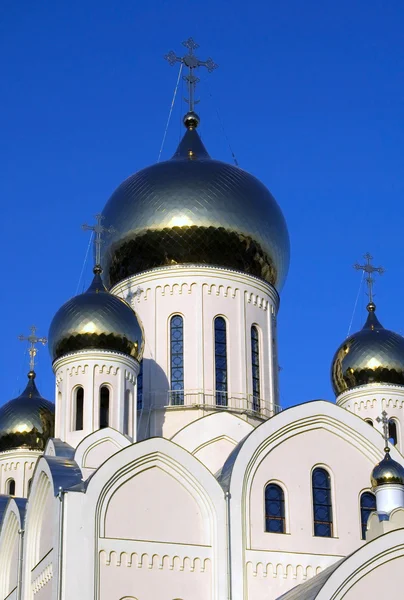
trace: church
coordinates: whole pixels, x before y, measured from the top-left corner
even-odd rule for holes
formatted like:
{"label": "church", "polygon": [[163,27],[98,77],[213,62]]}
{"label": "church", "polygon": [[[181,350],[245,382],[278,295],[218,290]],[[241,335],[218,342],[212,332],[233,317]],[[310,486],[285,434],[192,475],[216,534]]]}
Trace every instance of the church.
{"label": "church", "polygon": [[[237,166],[214,159],[199,136],[194,94],[197,68],[216,69],[212,58],[202,61],[196,55],[197,44],[190,37],[183,57],[171,52],[165,57],[185,71],[189,97],[182,138],[171,159],[141,169],[118,186],[92,225],[83,226],[92,232],[95,247],[94,278],[87,291],[66,301],[50,320],[49,335],[41,338],[33,327],[28,337],[30,365],[25,391],[0,407],[0,600],[349,600],[399,597],[402,592],[401,570],[404,564],[404,338],[380,324],[373,296],[374,274],[381,271],[366,253],[364,263],[355,266],[366,275],[370,302],[363,309],[363,329],[337,342],[330,372],[336,399],[309,401],[282,411],[278,391],[277,318],[282,287],[288,272],[290,250],[287,224],[277,202],[262,182]],[[41,397],[35,371],[35,355],[47,342],[51,357],[55,384],[54,403]]]}

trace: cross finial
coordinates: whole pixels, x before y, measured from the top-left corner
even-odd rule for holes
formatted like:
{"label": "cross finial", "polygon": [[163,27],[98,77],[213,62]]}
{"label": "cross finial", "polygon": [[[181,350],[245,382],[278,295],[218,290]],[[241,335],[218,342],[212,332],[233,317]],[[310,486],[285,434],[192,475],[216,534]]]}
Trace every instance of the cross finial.
{"label": "cross finial", "polygon": [[30,327],[31,332],[32,333],[28,336],[21,335],[17,337],[21,341],[28,341],[30,345],[28,352],[30,356],[30,374],[34,374],[35,370],[35,358],[37,354],[38,350],[37,351],[36,345],[40,343],[44,345],[47,343],[47,338],[43,337],[37,337],[36,332],[37,328],[34,325]]}
{"label": "cross finial", "polygon": [[89,230],[95,233],[94,245],[95,247],[95,263],[94,271],[101,272],[101,246],[103,242],[102,237],[103,232],[111,233],[115,232],[114,231],[113,227],[106,228],[102,226],[101,222],[104,218],[104,216],[100,214],[95,214],[96,224],[92,226],[85,224],[81,225],[83,230]]}
{"label": "cross finial", "polygon": [[384,410],[382,413],[382,417],[377,417],[376,420],[378,423],[382,423],[383,432],[383,436],[385,441],[385,447],[384,449],[386,453],[389,453],[390,451],[388,443],[389,439],[389,421],[388,416],[386,411]]}
{"label": "cross finial", "polygon": [[373,285],[375,280],[373,279],[372,274],[375,273],[382,275],[386,270],[382,267],[374,267],[371,263],[373,256],[369,253],[365,253],[364,257],[367,261],[365,265],[361,265],[358,263],[354,264],[354,268],[357,270],[362,270],[367,275],[366,280],[368,288],[369,305],[373,303]]}
{"label": "cross finial", "polygon": [[187,81],[188,87],[189,99],[185,99],[189,104],[189,111],[194,113],[194,106],[200,101],[195,99],[195,88],[200,79],[194,75],[194,70],[202,66],[206,67],[209,73],[219,66],[209,57],[206,61],[202,61],[193,53],[199,46],[191,37],[182,43],[188,50],[188,53],[182,57],[177,56],[174,51],[170,51],[164,58],[168,61],[171,66],[178,62],[188,68],[190,72],[182,78]]}

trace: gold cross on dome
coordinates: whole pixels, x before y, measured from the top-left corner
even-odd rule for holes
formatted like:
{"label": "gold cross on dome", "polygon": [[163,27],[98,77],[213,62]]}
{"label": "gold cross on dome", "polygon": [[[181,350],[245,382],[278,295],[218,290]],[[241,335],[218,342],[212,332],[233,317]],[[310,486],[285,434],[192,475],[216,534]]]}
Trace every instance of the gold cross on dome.
{"label": "gold cross on dome", "polygon": [[357,263],[354,264],[354,268],[357,270],[361,270],[367,274],[366,280],[368,288],[369,303],[373,303],[373,285],[375,280],[372,278],[372,274],[375,273],[382,275],[386,270],[382,267],[375,267],[370,263],[373,257],[370,253],[366,253],[364,256],[367,262],[364,266]]}
{"label": "gold cross on dome", "polygon": [[202,66],[207,68],[208,72],[210,73],[219,66],[209,57],[206,61],[202,61],[193,53],[199,46],[191,37],[181,44],[188,49],[188,53],[182,57],[177,56],[174,51],[171,51],[164,57],[172,67],[177,61],[189,69],[189,73],[182,78],[187,81],[188,87],[189,99],[185,99],[189,104],[189,111],[193,113],[195,104],[196,104],[200,101],[195,99],[195,92],[196,84],[201,80],[194,75],[194,70]]}
{"label": "gold cross on dome", "polygon": [[102,234],[105,232],[112,234],[114,231],[113,227],[108,227],[110,228],[103,227],[101,223],[104,218],[104,216],[100,214],[96,214],[95,217],[96,221],[95,225],[91,226],[86,224],[81,225],[83,230],[89,230],[95,233],[94,245],[95,247],[95,258],[96,266],[100,268],[101,256],[101,246],[103,242],[102,238]]}
{"label": "gold cross on dome", "polygon": [[382,423],[383,435],[385,442],[385,452],[389,452],[390,451],[388,443],[389,439],[389,421],[388,416],[386,411],[384,410],[381,417],[377,417],[376,420],[378,423]]}
{"label": "gold cross on dome", "polygon": [[36,337],[35,333],[37,329],[34,325],[30,327],[31,332],[32,333],[28,336],[21,335],[17,337],[21,341],[28,341],[30,345],[28,352],[30,356],[30,371],[34,373],[35,365],[35,358],[37,354],[38,350],[35,346],[40,343],[44,346],[47,342],[47,337]]}

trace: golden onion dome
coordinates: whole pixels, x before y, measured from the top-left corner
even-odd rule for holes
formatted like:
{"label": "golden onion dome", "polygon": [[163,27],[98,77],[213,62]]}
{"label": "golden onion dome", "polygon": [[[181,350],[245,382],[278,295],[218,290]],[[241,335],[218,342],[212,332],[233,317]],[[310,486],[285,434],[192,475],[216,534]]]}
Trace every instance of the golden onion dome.
{"label": "golden onion dome", "polygon": [[54,415],[55,409],[54,404],[43,398],[40,394],[35,383],[35,372],[30,371],[28,375],[28,383],[21,395],[0,407],[0,452],[21,448],[25,448],[37,450],[44,450],[47,440],[54,435]]}
{"label": "golden onion dome", "polygon": [[133,357],[140,361],[143,354],[143,330],[137,315],[125,301],[109,293],[102,282],[100,268],[94,267],[94,279],[86,292],[73,298],[64,304],[57,312],[51,324],[49,334],[49,347],[52,359],[55,360],[68,353],[91,349],[117,351]]}
{"label": "golden onion dome", "polygon": [[404,485],[404,467],[399,463],[391,458],[388,447],[384,457],[374,468],[371,475],[371,483],[373,488],[379,487],[383,485],[394,484]]}
{"label": "golden onion dome", "polygon": [[287,275],[290,250],[288,233],[284,217],[275,199],[264,185],[252,175],[238,167],[211,158],[196,131],[199,120],[195,113],[188,113],[184,120],[187,130],[172,158],[139,171],[124,181],[111,196],[103,211],[105,223],[113,228],[113,232],[103,246],[102,264],[108,285],[113,285],[126,278],[146,270],[167,265],[192,264],[218,266],[242,271],[264,279],[280,290]]}
{"label": "golden onion dome", "polygon": [[375,312],[376,306],[372,302],[367,305],[368,315],[364,328],[347,338],[340,346],[334,356],[331,368],[331,379],[336,396],[348,390],[371,383],[380,383],[400,385],[404,385],[404,338],[400,335],[383,327],[377,318]]}

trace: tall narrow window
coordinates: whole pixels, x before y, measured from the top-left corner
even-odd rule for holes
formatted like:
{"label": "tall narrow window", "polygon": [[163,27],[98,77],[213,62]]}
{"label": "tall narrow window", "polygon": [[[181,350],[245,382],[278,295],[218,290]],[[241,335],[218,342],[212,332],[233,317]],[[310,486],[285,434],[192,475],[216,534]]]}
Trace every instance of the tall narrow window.
{"label": "tall narrow window", "polygon": [[370,492],[363,492],[360,498],[361,525],[361,535],[362,539],[366,539],[366,529],[369,516],[372,512],[376,511],[376,498],[374,494]]}
{"label": "tall narrow window", "polygon": [[140,363],[140,367],[139,372],[137,378],[137,410],[141,410],[143,406],[143,359]]}
{"label": "tall narrow window", "polygon": [[130,390],[126,390],[125,392],[124,407],[124,415],[123,432],[125,435],[129,435],[130,431],[131,409],[131,403],[132,395]]}
{"label": "tall narrow window", "polygon": [[100,428],[104,428],[109,426],[110,392],[109,388],[106,386],[102,386],[100,389]]}
{"label": "tall narrow window", "polygon": [[32,485],[32,478],[28,480],[27,489],[28,493],[30,492]]}
{"label": "tall narrow window", "polygon": [[329,473],[324,468],[317,468],[313,470],[312,477],[313,508],[314,524],[314,535],[321,537],[333,537],[332,499],[331,501],[331,482]]}
{"label": "tall narrow window", "polygon": [[170,321],[170,358],[171,362],[170,367],[170,395],[169,404],[174,405],[180,405],[184,404],[184,348],[183,325],[183,318],[179,315],[174,315]]}
{"label": "tall narrow window", "polygon": [[388,427],[389,439],[393,445],[396,445],[398,440],[397,431],[397,425],[396,423],[392,418],[389,422]]}
{"label": "tall narrow window", "polygon": [[11,496],[15,496],[16,487],[15,480],[13,479],[9,479],[7,483],[7,494]]}
{"label": "tall narrow window", "polygon": [[252,386],[253,398],[252,407],[254,411],[260,411],[260,367],[259,344],[259,335],[257,327],[254,324],[251,328],[251,349],[252,371]]}
{"label": "tall narrow window", "polygon": [[214,321],[215,349],[215,383],[216,405],[223,406],[227,406],[228,402],[227,394],[228,390],[227,381],[227,339],[226,322],[223,317],[216,317]]}
{"label": "tall narrow window", "polygon": [[84,390],[81,386],[76,388],[75,392],[74,411],[74,429],[75,431],[79,430],[83,430],[83,425],[84,403]]}
{"label": "tall narrow window", "polygon": [[265,532],[281,533],[285,533],[285,508],[284,493],[281,487],[276,484],[268,484],[265,489]]}

